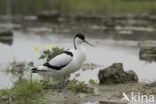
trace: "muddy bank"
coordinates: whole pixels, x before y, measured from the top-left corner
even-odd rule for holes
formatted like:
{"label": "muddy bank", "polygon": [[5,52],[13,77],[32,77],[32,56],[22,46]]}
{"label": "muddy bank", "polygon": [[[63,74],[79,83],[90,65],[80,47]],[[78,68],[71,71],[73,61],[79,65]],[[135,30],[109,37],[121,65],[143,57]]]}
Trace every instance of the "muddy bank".
{"label": "muddy bank", "polygon": [[[125,102],[121,102],[121,100],[124,96],[123,95],[124,92],[131,100],[131,95],[132,93],[137,96],[146,95],[149,97],[151,95],[155,97],[156,97],[156,86],[154,83],[150,84],[140,83],[129,83],[125,84],[120,84],[102,85],[97,85],[99,84],[93,85],[88,86],[95,89],[95,91],[94,93],[90,93],[74,92],[71,90],[65,88],[63,89],[56,89],[42,90],[41,92],[37,93],[37,96],[41,96],[40,99],[48,104],[85,104],[89,102],[92,104],[97,104],[98,101],[99,103],[100,104],[129,104]],[[9,98],[6,96],[4,96],[0,95],[0,103],[5,104],[6,104],[9,102]]]}
{"label": "muddy bank", "polygon": [[[67,36],[69,36],[73,35],[78,32],[84,33],[84,34],[94,38],[112,39],[117,40],[133,40],[137,41],[144,40],[156,40],[156,16],[154,15],[143,14],[141,15],[123,15],[105,16],[101,16],[89,15],[79,14],[75,15],[67,14],[60,14],[59,12],[55,11],[53,12],[46,12],[40,13],[36,16],[26,16],[22,18],[22,22],[21,20],[16,20],[16,18],[12,20],[14,24],[17,24],[12,28],[16,30],[19,29],[25,32],[30,32],[30,33],[34,32],[40,35],[42,35],[46,33],[55,34],[63,34]],[[19,27],[17,29],[16,25],[17,26]]]}
{"label": "muddy bank", "polygon": [[43,11],[41,12],[37,15],[38,19],[38,20],[49,21],[61,21],[59,22],[68,21],[83,22],[100,23],[105,24],[109,26],[113,26],[113,24],[119,24],[123,26],[129,24],[129,25],[133,25],[137,26],[142,25],[146,26],[150,24],[155,25],[156,20],[156,16],[155,15],[143,14],[136,15],[134,14],[115,15],[107,16],[94,15],[82,14],[69,14],[65,13],[67,14],[59,13],[61,12],[54,10],[56,11]]}
{"label": "muddy bank", "polygon": [[[46,33],[57,34],[63,34],[67,36],[69,36],[73,35],[78,32],[84,33],[84,34],[94,38],[112,39],[117,40],[132,40],[139,41],[144,39],[145,40],[156,40],[156,32],[155,19],[152,19],[152,17],[146,16],[137,16],[114,16],[110,17],[94,16],[86,16],[76,15],[78,16],[68,15],[60,16],[60,14],[56,13],[56,14],[51,13],[46,16],[45,13],[42,17],[42,14],[38,14],[41,16],[36,17],[39,19],[31,20],[24,19],[24,22],[20,28],[21,29],[25,31],[23,32],[30,32],[30,33],[34,32],[40,34],[38,35],[42,35]],[[51,15],[55,15],[53,16],[51,18]]]}
{"label": "muddy bank", "polygon": [[[43,99],[47,100],[49,102],[59,104],[84,104],[88,102],[94,102],[105,101],[106,103],[107,104],[110,102],[112,102],[109,104],[127,104],[120,101],[123,97],[123,92],[127,94],[130,97],[132,92],[137,95],[138,95],[139,92],[140,95],[144,94],[151,95],[156,94],[153,93],[154,87],[150,87],[143,83],[126,83],[128,84],[123,84],[105,85],[98,85],[90,86],[96,89],[94,94],[80,93],[75,93],[69,90],[67,90],[65,89],[60,92],[57,90],[46,91],[42,91],[42,93],[40,93],[44,95],[44,97]],[[105,104],[104,102],[103,104]]]}

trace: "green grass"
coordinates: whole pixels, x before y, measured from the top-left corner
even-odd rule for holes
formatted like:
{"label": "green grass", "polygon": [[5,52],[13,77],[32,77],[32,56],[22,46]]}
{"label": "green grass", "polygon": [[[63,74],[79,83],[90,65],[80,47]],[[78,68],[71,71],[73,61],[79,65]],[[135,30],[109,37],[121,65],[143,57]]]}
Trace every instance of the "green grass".
{"label": "green grass", "polygon": [[30,80],[22,79],[24,80],[17,81],[11,89],[3,90],[0,91],[0,104],[2,103],[3,104],[45,104],[45,102],[41,99],[42,95],[40,94],[39,96],[38,93],[40,93],[43,87],[41,83],[38,81],[36,80],[32,81],[34,80]]}
{"label": "green grass", "polygon": [[156,89],[152,89],[152,93],[150,94],[156,95]]}
{"label": "green grass", "polygon": [[[135,0],[137,1],[115,0],[24,0],[21,2],[18,1],[20,0],[14,0],[14,2],[12,2],[12,9],[13,13],[19,13],[19,10],[21,10],[23,14],[35,14],[43,10],[47,10],[51,11],[55,9],[62,11],[62,13],[80,13],[97,14],[108,15],[119,14],[130,13],[134,14],[147,13],[155,14],[156,12],[156,3],[155,1],[151,2],[147,1],[139,1]],[[1,4],[0,11],[6,12],[3,10],[6,10],[4,5],[6,2],[7,1],[2,1],[0,2]],[[20,9],[18,8],[22,8],[22,10]]]}
{"label": "green grass", "polygon": [[[18,81],[14,83],[13,87],[11,89],[3,90],[0,91],[0,104],[8,104],[6,103],[13,104],[49,104],[48,101],[47,101],[43,98],[43,94],[41,92],[46,89],[47,91],[51,89],[52,86],[51,85],[49,81],[45,80],[37,81],[39,80],[32,80],[32,78],[28,80],[27,79],[23,79]],[[75,80],[71,80],[66,88],[68,90],[70,90],[76,93],[82,92],[83,93],[89,93],[93,94],[95,89],[90,87],[84,82],[79,81],[81,82]],[[94,80],[90,80],[89,83],[91,85],[96,84]],[[60,92],[64,89],[55,89],[59,92]],[[4,102],[4,98],[6,99]]]}
{"label": "green grass", "polygon": [[95,80],[91,79],[89,80],[89,84],[93,85],[96,84]]}
{"label": "green grass", "polygon": [[[142,2],[136,1],[126,2],[122,0],[57,0],[57,2],[55,0],[51,1],[51,5],[52,4],[56,5],[59,7],[52,6],[59,9],[64,12],[71,12],[73,13],[77,12],[82,12],[92,14],[100,14],[111,15],[115,13],[115,14],[132,13],[156,13],[156,3],[146,1]],[[55,1],[55,3],[52,3],[52,2],[54,2]]]}
{"label": "green grass", "polygon": [[67,88],[68,89],[70,89],[74,92],[79,93],[77,92],[90,93],[94,93],[94,89],[89,87],[88,86],[85,82],[82,81],[70,80],[68,85]]}
{"label": "green grass", "polygon": [[0,104],[52,104],[49,102],[45,100],[43,96],[42,91],[47,91],[51,90],[52,86],[52,85],[49,80],[32,80],[32,75],[30,79],[25,79],[19,80],[13,83],[13,87],[10,89],[0,90]]}
{"label": "green grass", "polygon": [[[16,82],[14,82],[13,87],[11,89],[1,90],[0,93],[0,104],[18,104],[49,104],[48,101],[45,100],[43,96],[42,91],[47,90],[47,91],[51,89],[52,87],[52,83],[51,85],[50,81],[44,80],[32,80],[32,76],[30,80],[26,79],[19,80]],[[75,80],[71,80],[66,88],[68,90],[70,90],[76,93],[82,92],[83,93],[89,93],[93,94],[94,92],[94,88],[89,87],[85,82],[80,82]],[[89,84],[91,85],[96,84],[94,80],[90,79],[92,80],[89,80]],[[64,89],[55,89],[59,92],[60,92]]]}
{"label": "green grass", "polygon": [[[40,80],[42,81],[36,80],[32,80],[32,75],[30,79],[26,79],[18,80],[17,81],[13,83],[13,87],[11,89],[1,90],[0,93],[0,104],[2,103],[3,104],[9,104],[7,103],[12,104],[47,104],[47,103],[43,98],[43,96],[41,92],[42,91],[46,89],[46,90],[50,90],[48,88],[52,87],[51,86],[51,84],[47,81]],[[6,100],[3,100],[4,99]]]}
{"label": "green grass", "polygon": [[40,96],[37,96],[37,92],[38,94],[42,89],[42,85],[36,80],[32,81],[34,80],[29,80],[23,79],[25,80],[22,80],[18,82],[15,83],[13,87],[10,91],[10,99],[13,100],[11,101],[16,103],[19,104],[33,104],[39,101],[41,101],[40,98]]}

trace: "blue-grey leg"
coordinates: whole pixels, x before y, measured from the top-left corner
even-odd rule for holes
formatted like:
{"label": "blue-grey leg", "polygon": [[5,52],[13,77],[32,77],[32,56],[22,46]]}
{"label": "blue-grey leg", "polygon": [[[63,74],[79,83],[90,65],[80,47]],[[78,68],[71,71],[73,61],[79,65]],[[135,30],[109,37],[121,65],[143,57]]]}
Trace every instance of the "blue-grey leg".
{"label": "blue-grey leg", "polygon": [[61,87],[59,88],[64,88],[65,86],[65,76],[63,76],[60,81],[58,85]]}
{"label": "blue-grey leg", "polygon": [[63,76],[60,80],[60,81],[57,85],[53,85],[53,88],[57,88],[55,89],[59,88],[63,88],[67,86],[67,84],[65,84],[65,76]]}

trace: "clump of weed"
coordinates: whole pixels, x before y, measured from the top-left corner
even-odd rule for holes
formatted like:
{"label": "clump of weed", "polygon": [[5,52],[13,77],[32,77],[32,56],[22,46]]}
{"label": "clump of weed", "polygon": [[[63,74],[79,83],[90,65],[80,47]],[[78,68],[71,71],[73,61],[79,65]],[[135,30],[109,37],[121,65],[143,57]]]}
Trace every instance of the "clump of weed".
{"label": "clump of weed", "polygon": [[42,98],[43,96],[41,92],[43,89],[47,89],[46,90],[51,88],[51,84],[49,80],[32,80],[32,75],[30,80],[26,79],[19,80],[16,82],[14,82],[14,84],[12,88],[7,90],[1,90],[0,93],[0,104],[1,104],[1,95],[3,101],[4,99],[6,103],[2,102],[5,104],[47,104],[47,102],[43,99]]}
{"label": "clump of weed", "polygon": [[6,90],[2,90],[1,93],[1,95],[7,95],[8,93],[8,91]]}
{"label": "clump of weed", "polygon": [[10,88],[9,95],[9,99],[11,99],[12,103],[17,104],[31,104],[38,103],[38,102],[42,103],[42,100],[39,98],[42,96],[37,95],[43,88],[43,84],[38,80],[32,80],[32,75],[30,80],[26,79],[19,80],[16,82],[15,82],[13,87],[12,88],[11,90]]}
{"label": "clump of weed", "polygon": [[39,59],[45,59],[45,57],[48,61],[49,60],[54,57],[64,52],[65,51],[64,48],[55,47],[50,49],[49,48],[44,50],[41,52],[41,57],[40,55]]}
{"label": "clump of weed", "polygon": [[69,81],[69,83],[67,89],[70,89],[75,92],[79,92],[90,93],[94,93],[94,89],[89,87],[88,86],[85,82],[81,81],[80,82],[75,80],[73,80]]}
{"label": "clump of weed", "polygon": [[95,80],[91,79],[89,81],[90,86],[91,85],[95,85],[96,84]]}
{"label": "clump of weed", "polygon": [[52,85],[50,81],[51,80],[40,80],[40,84],[42,85],[43,89],[51,89]]}
{"label": "clump of weed", "polygon": [[2,103],[3,104],[35,104],[39,103],[40,104],[44,104],[44,102],[45,101],[41,100],[41,96],[43,95],[38,95],[39,91],[40,93],[43,88],[42,83],[41,85],[40,81],[36,80],[29,79],[31,80],[25,79],[21,79],[23,80],[19,80],[16,82],[14,82],[14,84],[12,88],[11,89],[3,90],[0,91],[0,104]]}
{"label": "clump of weed", "polygon": [[152,92],[150,92],[154,95],[156,95],[156,89],[152,89]]}
{"label": "clump of weed", "polygon": [[30,79],[32,80],[23,79],[23,80],[16,82],[10,92],[10,97],[12,100],[12,101],[17,103],[18,104],[24,104],[22,103],[27,104],[33,104],[33,102],[35,102],[39,100],[39,97],[36,97],[37,93],[41,91],[42,90],[42,86],[39,82],[38,80],[34,80]]}
{"label": "clump of weed", "polygon": [[13,75],[17,75],[16,64],[17,64],[16,60],[14,60],[8,64],[6,70],[7,73],[12,73]]}
{"label": "clump of weed", "polygon": [[9,95],[8,97],[9,93],[8,95],[8,90],[1,90],[0,93],[0,104],[9,104]]}
{"label": "clump of weed", "polygon": [[8,64],[5,71],[7,74],[12,74],[14,77],[18,77],[19,81],[20,80],[24,77],[23,76],[27,70],[28,71],[30,68],[30,66],[29,68],[25,62],[18,62],[15,60],[14,60]]}

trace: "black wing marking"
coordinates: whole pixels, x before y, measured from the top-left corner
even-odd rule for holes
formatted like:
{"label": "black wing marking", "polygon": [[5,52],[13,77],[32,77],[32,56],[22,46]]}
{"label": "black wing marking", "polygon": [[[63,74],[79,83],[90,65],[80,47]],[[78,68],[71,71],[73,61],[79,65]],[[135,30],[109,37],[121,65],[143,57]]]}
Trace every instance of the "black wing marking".
{"label": "black wing marking", "polygon": [[60,70],[71,62],[72,60],[73,55],[72,52],[68,51],[63,52],[62,54],[58,55],[44,64],[44,66],[45,66],[52,69],[59,70]]}

